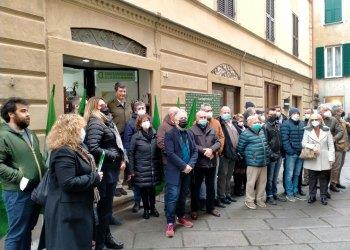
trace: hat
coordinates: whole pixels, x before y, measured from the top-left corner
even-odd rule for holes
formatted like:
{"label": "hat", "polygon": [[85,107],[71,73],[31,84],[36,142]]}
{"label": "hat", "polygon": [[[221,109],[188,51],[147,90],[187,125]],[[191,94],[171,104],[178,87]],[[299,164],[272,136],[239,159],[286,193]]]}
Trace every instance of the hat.
{"label": "hat", "polygon": [[255,105],[253,102],[247,101],[245,104],[245,109],[250,108],[248,107],[253,107],[254,109]]}
{"label": "hat", "polygon": [[298,113],[300,116],[300,112],[298,108],[292,107],[289,109],[289,116],[291,116],[296,113]]}

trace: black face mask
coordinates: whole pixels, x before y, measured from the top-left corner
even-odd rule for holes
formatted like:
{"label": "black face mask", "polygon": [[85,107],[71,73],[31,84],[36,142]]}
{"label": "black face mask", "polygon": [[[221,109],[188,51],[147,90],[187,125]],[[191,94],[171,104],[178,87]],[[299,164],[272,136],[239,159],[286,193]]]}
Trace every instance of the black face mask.
{"label": "black face mask", "polygon": [[273,116],[269,117],[268,121],[271,123],[273,123],[277,121],[278,119],[277,115],[271,115]]}
{"label": "black face mask", "polygon": [[107,116],[108,116],[110,112],[108,107],[106,106],[105,106],[101,108],[100,111],[102,113]]}
{"label": "black face mask", "polygon": [[182,120],[180,121],[179,122],[179,127],[182,128],[186,128],[188,124],[187,120]]}
{"label": "black face mask", "polygon": [[341,117],[345,117],[345,113],[344,110],[341,114]]}

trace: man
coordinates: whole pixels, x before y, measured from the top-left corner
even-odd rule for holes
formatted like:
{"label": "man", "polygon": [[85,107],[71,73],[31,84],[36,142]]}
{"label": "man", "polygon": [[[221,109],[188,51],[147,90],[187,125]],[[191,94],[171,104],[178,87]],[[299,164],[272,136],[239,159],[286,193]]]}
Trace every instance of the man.
{"label": "man", "polygon": [[167,220],[167,225],[165,233],[167,237],[173,237],[175,233],[175,215],[178,219],[178,223],[185,227],[189,228],[193,227],[193,223],[185,217],[185,212],[186,198],[188,194],[191,180],[190,174],[195,166],[198,156],[198,152],[193,135],[189,130],[186,130],[187,124],[187,113],[183,110],[177,110],[174,120],[174,124],[173,128],[165,134],[164,147],[167,157],[167,164],[165,170],[165,212]]}
{"label": "man", "polygon": [[247,129],[241,133],[238,145],[237,150],[240,155],[245,158],[247,168],[246,171],[247,175],[246,192],[246,196],[245,205],[250,209],[256,209],[256,205],[264,208],[266,207],[265,200],[265,192],[267,176],[267,170],[266,166],[269,164],[269,160],[270,150],[268,144],[257,115],[247,117]]}
{"label": "man", "polygon": [[[124,134],[123,141],[124,148],[127,152],[129,157],[130,144],[132,136],[137,132],[136,127],[136,121],[137,117],[141,115],[146,114],[146,108],[145,104],[141,101],[136,101],[132,103],[132,108],[133,112],[131,117],[126,124],[124,131]],[[135,186],[133,187],[134,197],[134,205],[132,209],[133,214],[138,212],[140,208],[141,196],[139,187]]]}
{"label": "man", "polygon": [[196,115],[196,124],[192,126],[191,130],[194,136],[195,143],[198,150],[198,159],[195,166],[194,173],[194,191],[193,189],[195,195],[192,201],[192,218],[196,220],[198,216],[199,196],[203,180],[205,181],[206,191],[206,209],[207,213],[211,214],[217,217],[221,216],[219,212],[215,207],[215,181],[217,161],[217,156],[221,146],[220,142],[216,135],[215,130],[209,125],[208,120],[207,112],[200,110]]}
{"label": "man", "polygon": [[267,167],[267,179],[266,192],[267,198],[266,202],[271,205],[277,205],[276,201],[281,201],[285,202],[286,199],[277,195],[277,184],[280,167],[281,167],[282,157],[281,153],[282,149],[282,142],[280,132],[280,126],[276,112],[275,108],[268,108],[266,114],[267,118],[265,128],[266,137],[269,146],[271,150],[270,161]]}
{"label": "man", "polygon": [[333,114],[341,126],[343,131],[343,135],[341,139],[335,143],[336,156],[334,165],[338,167],[337,171],[333,171],[333,176],[331,172],[331,175],[332,187],[340,188],[341,189],[345,189],[346,187],[345,186],[340,184],[340,179],[341,171],[345,161],[346,152],[349,150],[349,142],[348,138],[349,124],[342,118],[346,115],[344,111],[340,105],[335,105],[332,109]]}
{"label": "man", "polygon": [[[303,175],[300,175],[299,180],[299,185],[298,190],[299,188],[299,193],[303,193],[301,187],[302,186],[308,186],[309,178],[308,174],[308,170],[304,168],[303,169]],[[309,122],[310,117],[313,113],[313,110],[310,108],[308,108],[304,110],[304,122],[305,126],[307,126]]]}
{"label": "man", "polygon": [[[330,185],[329,189],[334,192],[339,192],[339,190],[336,186],[341,162],[342,152],[336,148],[337,143],[342,139],[344,132],[341,125],[336,118],[332,116],[331,108],[330,105],[326,104],[321,104],[319,107],[319,112],[321,115],[323,119],[325,124],[330,130],[332,134],[334,143],[335,145],[335,161],[332,166],[330,175],[327,181],[331,184]],[[330,194],[328,193],[326,198],[330,198]]]}
{"label": "man", "polygon": [[9,227],[5,241],[5,250],[12,250],[22,249],[31,250],[31,233],[37,222],[40,209],[31,199],[31,193],[38,184],[45,172],[45,165],[39,147],[39,143],[38,139],[34,133],[28,129],[30,122],[29,105],[25,100],[16,97],[12,97],[5,102],[1,110],[1,116],[5,122],[0,128],[0,180],[2,184],[3,193],[2,194],[7,213]]}
{"label": "man", "polygon": [[299,180],[299,176],[302,170],[303,160],[299,156],[301,152],[302,148],[302,140],[304,132],[304,123],[300,119],[300,112],[297,108],[291,107],[289,110],[289,116],[290,118],[282,123],[281,130],[282,143],[285,154],[284,176],[285,191],[286,195],[286,199],[291,202],[295,202],[295,199],[301,200],[305,200],[299,193],[298,186]]}
{"label": "man", "polygon": [[230,182],[233,175],[234,168],[236,159],[236,150],[239,138],[238,132],[233,124],[232,119],[231,111],[229,107],[225,106],[221,108],[219,120],[225,137],[224,143],[224,147],[221,155],[218,173],[218,197],[223,204],[229,204],[232,202],[236,202],[236,200],[231,197],[231,187]]}
{"label": "man", "polygon": [[282,109],[280,105],[278,105],[274,106],[274,107],[276,111],[276,114],[278,118],[279,123],[281,124],[285,121],[289,119],[282,113]]}

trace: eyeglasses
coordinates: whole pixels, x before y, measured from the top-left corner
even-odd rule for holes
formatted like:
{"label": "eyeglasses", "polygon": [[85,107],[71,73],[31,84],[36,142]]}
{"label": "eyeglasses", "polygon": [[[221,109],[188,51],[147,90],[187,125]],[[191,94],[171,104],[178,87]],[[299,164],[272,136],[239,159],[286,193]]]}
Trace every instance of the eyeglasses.
{"label": "eyeglasses", "polygon": [[207,119],[207,116],[199,116],[200,119]]}

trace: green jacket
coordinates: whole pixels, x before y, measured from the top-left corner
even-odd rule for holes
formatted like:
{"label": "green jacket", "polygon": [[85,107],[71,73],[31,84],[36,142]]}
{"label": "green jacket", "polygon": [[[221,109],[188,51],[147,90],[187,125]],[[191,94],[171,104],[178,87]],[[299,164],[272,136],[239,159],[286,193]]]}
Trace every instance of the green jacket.
{"label": "green jacket", "polygon": [[28,130],[27,131],[33,142],[33,146],[29,146],[24,139],[21,134],[13,130],[6,124],[2,124],[0,127],[0,180],[3,190],[14,191],[20,191],[19,185],[20,181],[23,176],[30,180],[31,185],[35,186],[40,180],[45,172],[45,164],[39,148],[39,141],[35,134]]}

